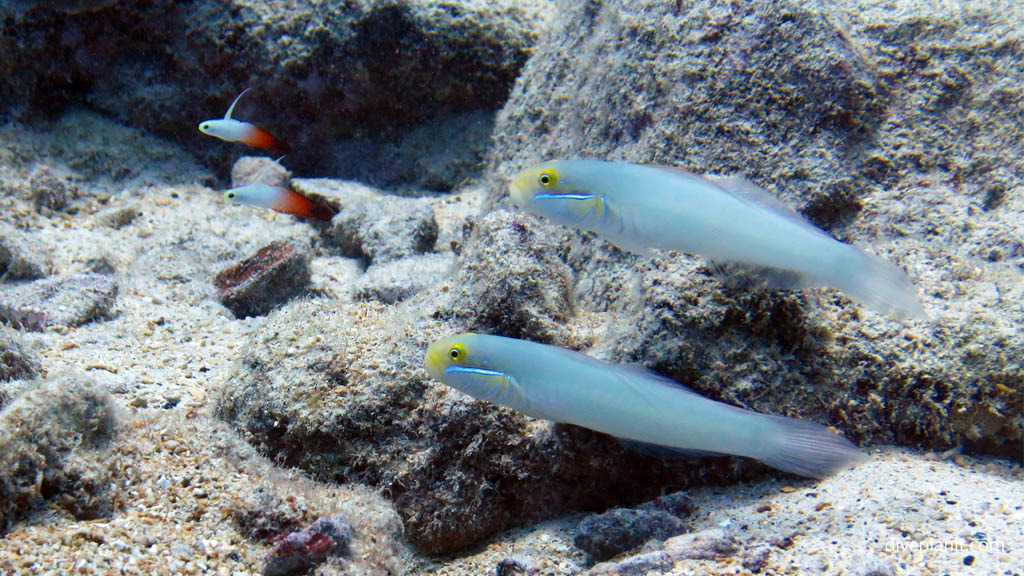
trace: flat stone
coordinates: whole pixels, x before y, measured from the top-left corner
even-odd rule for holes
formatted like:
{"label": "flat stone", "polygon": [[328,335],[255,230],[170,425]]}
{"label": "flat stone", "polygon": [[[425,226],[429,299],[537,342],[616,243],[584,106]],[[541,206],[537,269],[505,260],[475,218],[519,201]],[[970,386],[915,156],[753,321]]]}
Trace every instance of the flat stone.
{"label": "flat stone", "polygon": [[213,282],[218,291],[220,300],[238,318],[263,315],[279,305],[299,295],[308,285],[311,279],[308,253],[295,244],[275,242],[260,249],[254,255],[218,273]]}
{"label": "flat stone", "polygon": [[50,260],[46,253],[38,247],[38,242],[33,241],[30,235],[4,222],[0,222],[0,280],[38,279],[49,274],[51,266]]}
{"label": "flat stone", "polygon": [[403,259],[370,266],[356,284],[354,298],[358,300],[375,300],[388,304],[408,299],[429,286],[444,279],[452,273],[455,261],[451,254],[425,254],[411,256]]}
{"label": "flat stone", "polygon": [[0,288],[0,317],[16,327],[33,331],[41,331],[54,326],[75,327],[109,315],[118,291],[118,285],[115,279],[109,275],[92,273],[82,273],[63,277],[47,278]]}
{"label": "flat stone", "polygon": [[710,560],[732,556],[740,549],[737,540],[720,529],[710,529],[696,533],[677,536],[665,541],[664,550],[672,557],[676,559],[687,559]]}
{"label": "flat stone", "polygon": [[343,515],[339,513],[328,517],[322,517],[303,530],[289,534],[279,541],[268,554],[264,563],[262,576],[287,576],[304,574],[330,557],[346,557],[351,553],[350,542],[353,537],[352,529]]}
{"label": "flat stone", "polygon": [[577,527],[574,545],[586,552],[592,560],[603,561],[619,554],[635,548],[652,539],[662,540],[681,533],[687,529],[687,524],[675,516],[664,511],[617,508],[604,513],[587,517]]}

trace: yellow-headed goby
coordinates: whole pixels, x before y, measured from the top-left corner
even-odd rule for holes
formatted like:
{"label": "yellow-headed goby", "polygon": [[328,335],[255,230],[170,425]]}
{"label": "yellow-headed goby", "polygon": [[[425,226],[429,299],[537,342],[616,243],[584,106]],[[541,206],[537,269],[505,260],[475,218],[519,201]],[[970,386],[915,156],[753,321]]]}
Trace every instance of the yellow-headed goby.
{"label": "yellow-headed goby", "polygon": [[615,436],[627,445],[658,455],[715,454],[751,457],[771,467],[804,476],[822,478],[864,460],[868,457],[845,438],[816,423],[750,411],[706,398],[660,375],[635,366],[606,363],[568,349],[504,337],[466,333],[443,338],[430,345],[425,357],[426,369],[435,380],[482,400],[502,405],[534,418],[573,424]]}
{"label": "yellow-headed goby", "polygon": [[899,318],[922,318],[926,316],[914,286],[904,270],[856,247],[838,241],[791,210],[766,191],[739,177],[713,180],[668,167],[587,160],[550,161],[525,169],[515,176],[509,191],[515,204],[559,223],[595,232],[623,249],[642,253],[650,248],[673,250],[699,255],[719,263],[733,263],[754,267],[765,281],[781,288],[833,287],[875,310]]}

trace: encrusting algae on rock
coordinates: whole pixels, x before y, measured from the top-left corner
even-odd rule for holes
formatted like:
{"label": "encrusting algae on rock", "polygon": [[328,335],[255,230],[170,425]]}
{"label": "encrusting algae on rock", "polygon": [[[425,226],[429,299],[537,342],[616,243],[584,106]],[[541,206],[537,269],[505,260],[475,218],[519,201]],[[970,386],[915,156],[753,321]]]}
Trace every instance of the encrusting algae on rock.
{"label": "encrusting algae on rock", "polygon": [[[199,573],[470,576],[479,574],[888,573],[1015,573],[1021,552],[994,545],[1018,540],[1023,363],[1021,150],[1022,6],[1009,0],[929,4],[864,0],[715,2],[506,0],[463,2],[194,1],[156,2],[0,2],[0,176],[0,315],[28,332],[0,343],[0,434],[13,475],[0,478],[7,532],[0,542],[0,572]],[[231,121],[240,107],[288,138],[296,180],[268,157],[240,162],[226,199],[225,170],[242,146],[224,146],[194,129],[246,85],[261,87],[217,121]],[[119,413],[114,441],[84,442],[89,426],[62,418],[67,407]],[[27,380],[80,366],[96,386],[61,386]],[[668,446],[721,450],[742,456],[667,460]],[[326,208],[319,219],[280,203],[284,188]],[[722,275],[725,266],[755,267],[773,291]],[[435,377],[492,401],[482,401],[437,381],[422,364],[428,349]],[[900,544],[942,542],[942,551],[899,551]],[[779,452],[795,429],[803,433],[798,450]],[[497,342],[497,354],[472,354],[479,342]],[[509,185],[531,197],[512,210]],[[786,477],[769,465],[822,479]],[[225,209],[232,200],[268,210]],[[985,553],[944,546],[986,546]]]}

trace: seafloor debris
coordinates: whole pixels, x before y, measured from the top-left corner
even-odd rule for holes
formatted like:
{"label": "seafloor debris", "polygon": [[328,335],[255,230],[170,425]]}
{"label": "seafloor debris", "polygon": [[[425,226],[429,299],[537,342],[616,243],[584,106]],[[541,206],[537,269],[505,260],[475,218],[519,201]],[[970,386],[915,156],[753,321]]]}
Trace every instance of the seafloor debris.
{"label": "seafloor debris", "polygon": [[142,214],[139,208],[133,204],[128,204],[123,206],[114,206],[97,212],[95,219],[96,223],[115,229],[120,229],[130,224]]}
{"label": "seafloor debris", "polygon": [[271,541],[281,536],[298,530],[306,521],[309,511],[304,499],[292,496],[282,497],[273,491],[263,487],[259,487],[247,493],[231,511],[231,516],[243,534],[251,539]]}
{"label": "seafloor debris", "polygon": [[677,559],[712,559],[730,556],[736,553],[739,549],[739,544],[733,536],[727,535],[722,529],[710,529],[695,533],[676,536],[665,541],[664,550]]}
{"label": "seafloor debris", "polygon": [[659,550],[628,557],[617,561],[602,562],[592,567],[585,575],[590,576],[641,576],[652,573],[656,574],[666,572],[672,568],[674,562],[671,556],[663,550]]}
{"label": "seafloor debris", "polygon": [[380,264],[433,250],[437,238],[438,230],[431,201],[427,199],[397,197],[380,194],[366,201],[353,199],[341,205],[328,236],[331,241],[339,246],[346,255],[365,259],[372,264]]}
{"label": "seafloor debris", "polygon": [[413,256],[381,264],[370,266],[356,284],[353,298],[360,300],[376,300],[389,305],[407,299],[424,289],[444,279],[453,268],[454,258],[449,254],[436,254],[431,253]]}
{"label": "seafloor debris", "polygon": [[111,275],[92,273],[81,273],[62,277],[46,278],[3,288],[0,292],[0,317],[15,326],[26,330],[41,331],[53,326],[74,327],[108,315],[114,303],[118,290],[118,284]]}
{"label": "seafloor debris", "polygon": [[219,273],[214,280],[221,303],[232,311],[239,318],[262,315],[301,293],[310,282],[309,255],[296,244],[275,242],[258,250],[254,255]]}
{"label": "seafloor debris", "polygon": [[0,280],[36,279],[48,275],[51,267],[50,260],[47,254],[38,248],[38,243],[34,242],[28,235],[5,222],[0,222]]}
{"label": "seafloor debris", "polygon": [[[41,359],[29,348],[24,345],[16,332],[0,324],[0,382],[19,379],[28,379],[36,377],[41,369]],[[0,406],[4,404],[2,392],[0,393]]]}
{"label": "seafloor debris", "polygon": [[83,376],[67,375],[48,380],[14,398],[0,415],[0,504],[0,532],[7,530],[11,523],[32,509],[48,501],[81,519],[92,519],[109,513],[110,504],[107,494],[109,469],[106,465],[106,447],[117,429],[113,403],[104,389]]}
{"label": "seafloor debris", "polygon": [[73,183],[65,176],[57,172],[49,166],[41,165],[29,176],[29,185],[31,198],[36,211],[48,210],[53,211],[62,211],[73,201],[77,194],[77,190]]}
{"label": "seafloor debris", "polygon": [[343,515],[339,513],[328,517],[322,517],[303,530],[289,534],[276,544],[267,555],[263,570],[263,576],[286,576],[302,574],[331,557],[347,557],[350,553],[350,542],[353,537],[352,529]]}
{"label": "seafloor debris", "polygon": [[560,234],[540,225],[535,218],[503,211],[494,212],[477,220],[474,225],[474,238],[461,256],[457,272],[452,280],[453,290],[441,306],[441,315],[454,317],[467,324],[469,331],[486,332],[547,343],[561,343],[565,338],[565,325],[571,314],[570,292],[573,280],[572,272],[560,255],[563,250]]}
{"label": "seafloor debris", "polygon": [[662,540],[685,532],[688,527],[687,523],[673,515],[661,510],[652,510],[616,508],[603,513],[589,516],[578,525],[574,543],[577,547],[585,551],[592,560],[603,561],[623,552],[630,550],[652,539]]}

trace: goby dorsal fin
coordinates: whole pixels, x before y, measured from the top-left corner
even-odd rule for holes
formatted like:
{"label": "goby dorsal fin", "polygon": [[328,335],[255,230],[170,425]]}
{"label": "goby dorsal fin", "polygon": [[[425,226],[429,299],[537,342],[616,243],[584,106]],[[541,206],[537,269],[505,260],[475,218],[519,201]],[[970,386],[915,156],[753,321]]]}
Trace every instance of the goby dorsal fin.
{"label": "goby dorsal fin", "polygon": [[238,101],[245,93],[249,91],[251,87],[248,87],[242,91],[234,100],[227,111],[224,117],[225,121],[230,119],[234,108]]}
{"label": "goby dorsal fin", "polygon": [[274,165],[279,163],[285,156],[284,154],[276,159],[269,163],[264,166],[253,180],[251,184],[256,184],[260,183],[263,177],[266,173],[269,168]]}

